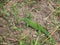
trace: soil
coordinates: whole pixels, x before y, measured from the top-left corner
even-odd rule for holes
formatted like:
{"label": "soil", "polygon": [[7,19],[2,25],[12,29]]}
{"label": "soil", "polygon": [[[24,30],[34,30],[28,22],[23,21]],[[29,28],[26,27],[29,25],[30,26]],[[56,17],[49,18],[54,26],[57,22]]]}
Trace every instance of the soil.
{"label": "soil", "polygon": [[[19,10],[18,18],[20,18],[25,17],[26,9],[31,13],[33,17],[32,18],[33,21],[36,22],[46,28],[49,33],[50,33],[54,30],[55,26],[54,24],[53,26],[53,23],[51,21],[52,16],[51,18],[52,15],[51,14],[54,9],[58,6],[60,6],[60,5],[54,3],[53,1],[49,2],[46,0],[37,0],[38,3],[34,4],[30,6],[26,5],[24,2],[24,0],[21,0],[22,4],[22,8],[19,9],[19,8],[15,10]],[[25,40],[29,41],[28,40],[30,41],[30,39],[35,38],[33,39],[37,38],[36,32],[35,29],[29,28],[31,27],[26,28],[24,25],[24,23],[20,20],[19,19],[19,24],[16,25],[17,27],[22,28],[22,32],[21,32],[17,30],[11,30],[9,25],[6,20],[2,17],[0,17],[0,45],[9,45],[7,44],[14,45],[18,45],[19,43],[20,36],[21,37],[23,40],[24,36],[28,36],[29,37]],[[56,31],[52,36],[55,42],[55,45],[60,45],[60,31]],[[6,6],[6,10],[10,11],[10,9],[11,5],[12,5],[18,2],[20,0],[12,0],[5,5]],[[59,17],[56,17],[56,19],[59,23],[60,22],[59,19],[60,19],[60,15]],[[52,24],[52,26],[48,26],[51,24]],[[13,23],[15,23],[14,21]],[[35,11],[35,9],[36,9],[36,10]],[[12,20],[12,17],[11,18]],[[20,35],[20,34],[21,34],[22,35]]]}

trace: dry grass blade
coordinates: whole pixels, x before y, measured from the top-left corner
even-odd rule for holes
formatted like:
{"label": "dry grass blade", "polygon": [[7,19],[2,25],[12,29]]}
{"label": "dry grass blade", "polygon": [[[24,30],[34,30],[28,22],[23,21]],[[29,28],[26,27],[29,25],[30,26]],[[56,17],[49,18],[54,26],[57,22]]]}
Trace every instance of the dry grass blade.
{"label": "dry grass blade", "polygon": [[36,40],[35,45],[37,45],[38,39],[39,41],[39,35]]}
{"label": "dry grass blade", "polygon": [[57,31],[58,27],[57,25],[56,27],[51,33],[51,35],[42,42],[42,44],[48,40],[49,38],[51,36]]}

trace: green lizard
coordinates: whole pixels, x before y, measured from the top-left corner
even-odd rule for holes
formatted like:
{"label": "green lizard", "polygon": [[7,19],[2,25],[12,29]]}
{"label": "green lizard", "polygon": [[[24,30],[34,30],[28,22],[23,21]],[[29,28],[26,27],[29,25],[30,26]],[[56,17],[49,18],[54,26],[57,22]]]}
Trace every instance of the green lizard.
{"label": "green lizard", "polygon": [[48,37],[49,37],[50,44],[53,45],[54,45],[54,41],[47,30],[45,28],[38,24],[34,22],[27,18],[23,18],[21,19],[31,27],[34,29],[35,29],[41,32],[42,33],[43,33]]}

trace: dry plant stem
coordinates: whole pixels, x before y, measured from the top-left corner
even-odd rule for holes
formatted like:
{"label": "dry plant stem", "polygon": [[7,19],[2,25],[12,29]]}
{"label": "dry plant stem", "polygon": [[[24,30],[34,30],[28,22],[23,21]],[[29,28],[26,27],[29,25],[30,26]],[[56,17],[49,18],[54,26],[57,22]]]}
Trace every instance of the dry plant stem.
{"label": "dry plant stem", "polygon": [[[50,17],[48,16],[50,16],[54,13],[53,12],[57,11],[55,10],[57,9],[53,10],[46,18],[43,19],[46,20]],[[56,8],[59,8],[60,6],[58,7]]]}
{"label": "dry plant stem", "polygon": [[39,35],[36,40],[35,45],[37,45],[38,39],[39,41]]}
{"label": "dry plant stem", "polygon": [[27,37],[28,35],[28,34],[24,36],[20,39],[23,39]]}
{"label": "dry plant stem", "polygon": [[55,26],[57,27],[51,32],[51,35],[42,42],[42,44],[48,40],[50,36],[51,36],[56,32],[59,26]]}

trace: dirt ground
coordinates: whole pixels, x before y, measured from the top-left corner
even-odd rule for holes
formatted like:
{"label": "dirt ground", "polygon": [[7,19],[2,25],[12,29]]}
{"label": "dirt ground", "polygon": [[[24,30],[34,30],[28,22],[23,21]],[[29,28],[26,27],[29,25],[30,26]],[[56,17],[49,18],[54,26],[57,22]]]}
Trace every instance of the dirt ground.
{"label": "dirt ground", "polygon": [[[54,30],[56,26],[51,22],[52,15],[51,14],[54,9],[58,6],[60,6],[59,4],[55,4],[53,1],[49,2],[46,0],[37,0],[37,3],[30,6],[29,6],[24,3],[24,0],[21,0],[22,4],[22,8],[18,8],[18,6],[16,10],[20,10],[19,11],[18,15],[17,15],[19,19],[23,17],[25,17],[26,10],[27,10],[31,13],[33,17],[32,18],[33,21],[36,22],[46,28],[49,33],[53,32],[53,30]],[[0,45],[18,45],[19,43],[19,39],[22,38],[23,40],[24,36],[28,36],[28,38],[26,38],[27,43],[28,41],[29,43],[30,39],[35,38],[37,38],[36,31],[35,30],[30,28],[31,27],[26,28],[24,25],[24,24],[20,19],[19,22],[20,23],[16,24],[17,27],[22,28],[22,32],[21,32],[17,30],[12,30],[10,29],[11,25],[10,27],[9,23],[7,23],[7,21],[2,17],[0,17]],[[55,42],[55,45],[60,45],[60,31],[56,31],[52,36]],[[6,6],[6,10],[10,11],[10,6],[18,2],[20,0],[12,0],[5,5]],[[15,22],[12,16],[8,18],[10,18],[12,22],[13,23],[15,24]],[[60,20],[60,16],[55,18],[57,19],[56,20],[59,22],[60,22],[59,18]],[[48,26],[51,25],[53,26]],[[12,21],[12,19],[13,19],[13,20]],[[47,44],[46,43],[46,45],[47,45]]]}

